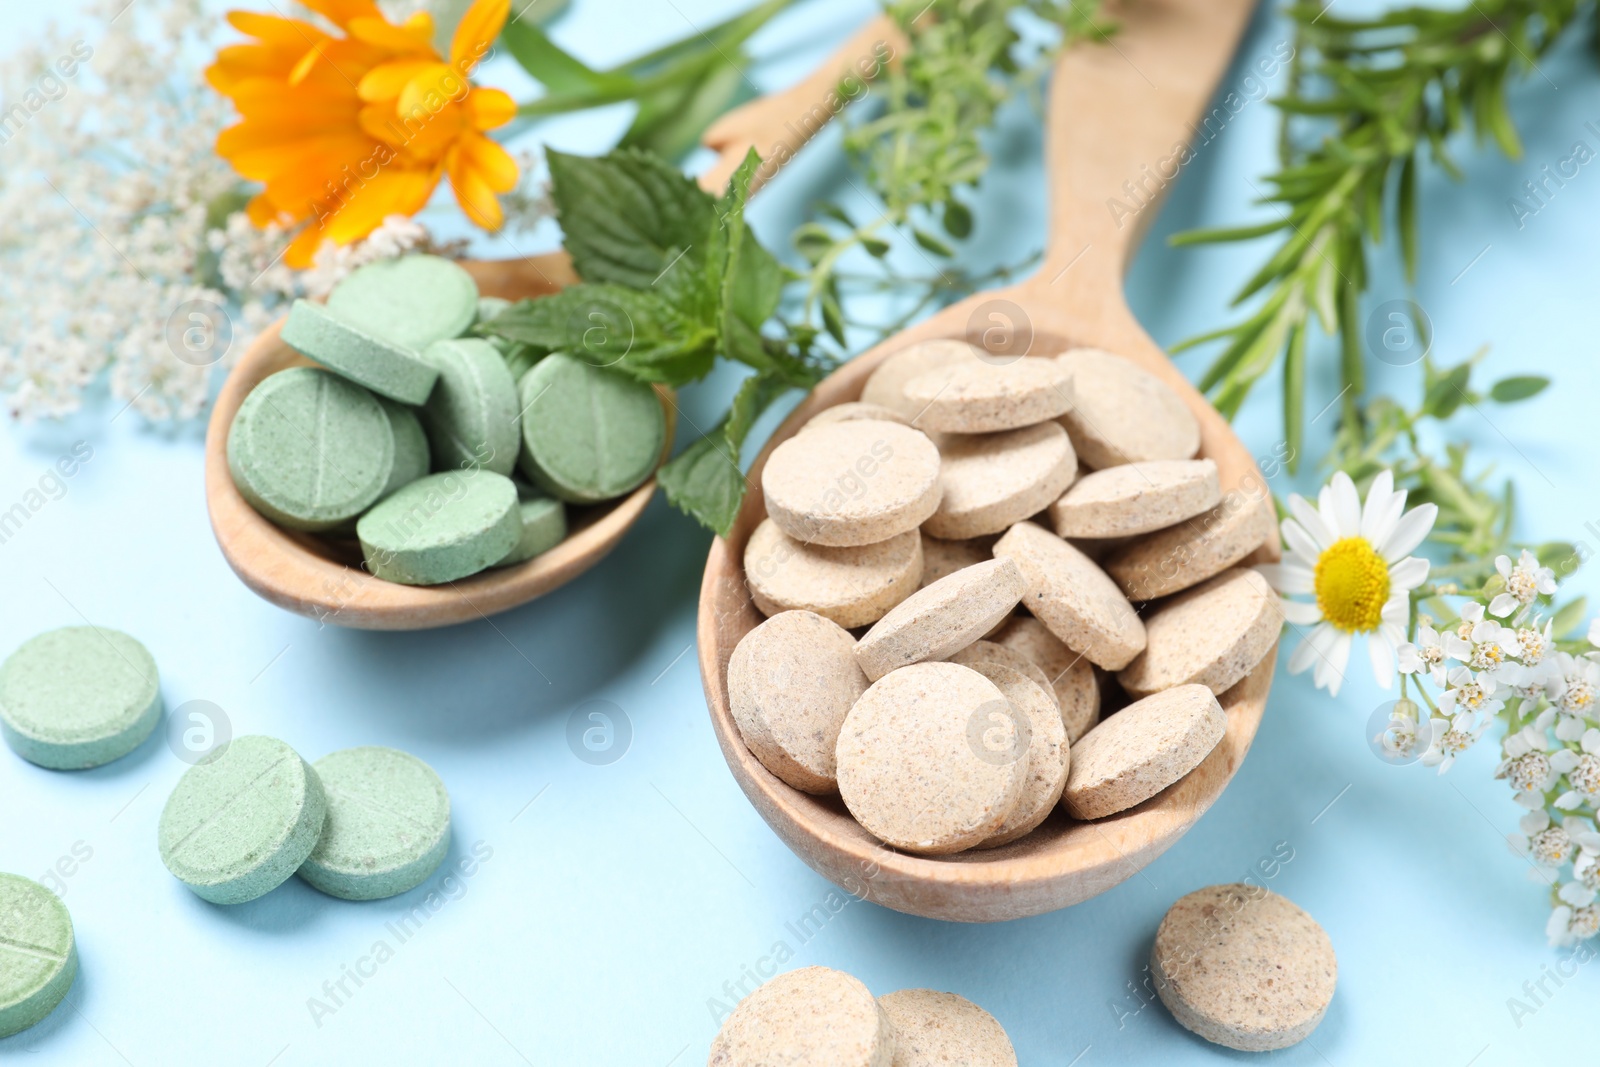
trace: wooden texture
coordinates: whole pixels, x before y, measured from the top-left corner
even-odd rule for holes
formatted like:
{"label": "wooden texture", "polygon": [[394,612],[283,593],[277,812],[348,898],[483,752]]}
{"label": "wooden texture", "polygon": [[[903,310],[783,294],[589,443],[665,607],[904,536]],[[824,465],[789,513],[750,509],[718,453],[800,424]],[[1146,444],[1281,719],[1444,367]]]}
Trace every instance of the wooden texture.
{"label": "wooden texture", "polygon": [[[772,449],[825,407],[858,399],[867,376],[887,355],[915,341],[943,337],[979,338],[988,329],[1012,330],[1030,355],[1050,356],[1071,345],[1099,346],[1137,361],[1177,390],[1202,423],[1201,455],[1217,461],[1223,492],[1265,493],[1255,462],[1230,428],[1141,328],[1127,307],[1121,281],[1138,239],[1155,212],[1160,189],[1144,176],[1175,156],[1209,101],[1251,12],[1251,0],[1142,0],[1113,12],[1122,29],[1108,44],[1079,44],[1060,59],[1051,87],[1047,152],[1053,204],[1046,261],[1038,275],[1008,289],[971,296],[855,359],[831,376],[786,420],[755,462],[749,481],[758,488],[761,469]],[[1043,913],[1083,901],[1128,879],[1177,840],[1219,796],[1244,757],[1259,724],[1275,665],[1272,655],[1220,699],[1228,719],[1226,737],[1194,772],[1146,803],[1096,823],[1071,822],[1058,808],[1038,831],[1006,847],[934,859],[903,854],[883,846],[852,819],[839,800],[800,794],[766,771],[745,746],[728,709],[727,661],[741,637],[762,620],[746,590],[741,563],[746,539],[765,514],[759,488],[752,490],[728,539],[714,542],[703,579],[698,622],[701,671],[716,735],[735,778],[764,819],[807,864],[838,885],[896,910],[947,921],[996,921]],[[1146,181],[1145,207],[1130,199],[1123,183]],[[1112,210],[1112,198],[1135,210],[1132,218]],[[1255,558],[1276,558],[1276,545],[1264,545]]]}

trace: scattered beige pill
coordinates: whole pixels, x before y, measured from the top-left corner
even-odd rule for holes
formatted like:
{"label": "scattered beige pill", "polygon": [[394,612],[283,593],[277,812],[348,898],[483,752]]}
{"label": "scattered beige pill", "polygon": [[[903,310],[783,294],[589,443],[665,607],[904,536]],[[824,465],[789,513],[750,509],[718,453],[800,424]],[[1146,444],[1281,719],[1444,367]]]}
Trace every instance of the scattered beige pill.
{"label": "scattered beige pill", "polygon": [[931,536],[924,530],[922,537],[923,565],[921,584],[923,588],[957,571],[993,559],[992,548],[993,538],[965,540],[947,540]]}
{"label": "scattered beige pill", "polygon": [[1094,666],[1087,658],[1067,647],[1038,620],[1029,615],[1018,615],[1009,621],[995,636],[995,642],[1021,654],[1037,665],[1048,679],[1057,699],[1069,743],[1075,743],[1098,722],[1100,710],[1100,689]]}
{"label": "scattered beige pill", "polygon": [[[1051,699],[1052,704],[1059,708],[1051,682],[1043,669],[1021,652],[990,640],[980,639],[948,657],[948,661],[977,669],[982,665],[989,664],[1007,667],[1023,674],[1037,683]],[[999,629],[1003,629],[1013,620],[1009,618]]]}
{"label": "scattered beige pill", "polygon": [[984,351],[964,341],[939,339],[913,344],[887,357],[871,374],[864,385],[860,400],[895,410],[908,420],[918,413],[919,408],[911,404],[905,396],[904,387],[908,381],[925,373],[967,361],[979,362]]}
{"label": "scattered beige pill", "polygon": [[1308,1037],[1322,1020],[1335,993],[1338,961],[1327,933],[1307,913],[1284,897],[1256,885],[1230,884],[1202,888],[1179,899],[1164,916],[1156,935],[1150,961],[1158,996],[1181,1025],[1208,1041],[1242,1051],[1267,1051],[1288,1047]]}
{"label": "scattered beige pill", "polygon": [[851,709],[842,729],[836,753],[840,791],[846,807],[863,827],[890,846],[922,854],[949,854],[974,846],[996,832],[1016,805],[1027,778],[1027,761],[1003,755],[1018,742],[1003,735],[1015,726],[1007,700],[997,687],[974,670],[946,662],[922,662],[898,669],[873,684]]}
{"label": "scattered beige pill", "polygon": [[948,435],[940,445],[943,496],[936,512],[925,521],[922,529],[936,537],[959,540],[1003,532],[1012,525],[1041,512],[1059,498],[1076,477],[1077,465],[1068,436],[1058,423],[1047,421],[1022,428],[998,433]]}
{"label": "scattered beige pill", "polygon": [[1069,378],[1067,391],[1072,407],[1061,417],[1082,463],[1096,469],[1149,460],[1191,458],[1200,447],[1200,425],[1180,395],[1157,377],[1127,359],[1102,350],[1081,348],[1068,350],[1055,360]]}
{"label": "scattered beige pill", "polygon": [[762,487],[769,518],[794,539],[823,546],[846,547],[877,543],[916,528],[937,509],[941,496],[939,452],[924,434],[898,423],[875,420],[853,420],[814,427],[783,442],[771,455],[762,472]]}
{"label": "scattered beige pill", "polygon": [[1146,618],[1147,648],[1117,675],[1119,682],[1130,695],[1140,697],[1185,684],[1203,684],[1219,696],[1247,675],[1272,649],[1281,631],[1283,619],[1280,597],[1257,571],[1234,568],[1168,600]]}
{"label": "scattered beige pill", "polygon": [[814,965],[771,978],[743,1000],[726,1019],[712,1044],[707,1067],[893,1067],[897,1037],[887,1015],[860,981],[848,974]]}
{"label": "scattered beige pill", "polygon": [[731,709],[746,744],[766,768],[789,785],[808,793],[825,794],[836,792],[835,749],[843,720],[869,683],[855,660],[855,638],[835,623],[811,611],[790,611],[775,615],[748,633],[739,643],[729,661],[727,680]]}
{"label": "scattered beige pill", "polygon": [[1224,495],[1222,502],[1210,510],[1175,525],[1140,538],[1108,554],[1103,563],[1105,570],[1132,600],[1150,600],[1189,588],[1239,563],[1266,542],[1278,536],[1276,515],[1270,499],[1238,491]]}
{"label": "scattered beige pill", "polygon": [[862,420],[875,420],[892,422],[909,425],[908,418],[894,409],[878,404],[858,401],[838,404],[825,409],[814,416],[803,425],[802,429],[813,428],[839,422]]}
{"label": "scattered beige pill", "polygon": [[1016,429],[1059,417],[1072,406],[1071,395],[1067,387],[1068,375],[1055,360],[1019,358],[1009,362],[963,361],[922,374],[904,383],[905,400],[916,409],[910,420],[913,426],[940,432],[987,433]]}
{"label": "scattered beige pill", "polygon": [[907,989],[885,995],[877,1001],[894,1028],[896,1039],[893,1067],[1017,1067],[1018,1061],[1013,1047],[1004,1029],[994,1017],[974,1003],[955,994],[925,989]]}
{"label": "scattered beige pill", "polygon": [[1073,745],[1071,765],[1062,800],[1069,814],[1080,820],[1098,819],[1123,811],[1151,798],[1198,766],[1225,734],[1226,717],[1211,690],[1199,685],[1185,685],[1143,698],[1103,720]]}
{"label": "scattered beige pill", "polygon": [[788,536],[768,518],[751,533],[744,555],[745,578],[756,608],[769,617],[790,610],[809,610],[847,629],[871,624],[917,590],[922,567],[920,534],[913,530],[873,545],[837,548],[805,544]]}
{"label": "scattered beige pill", "polygon": [[1058,707],[1048,687],[1040,685],[1027,674],[993,662],[980,662],[970,666],[997,687],[1026,726],[1025,731],[1018,722],[1003,733],[1026,735],[1026,748],[1016,752],[1016,758],[1027,762],[1027,777],[1017,803],[998,829],[975,847],[982,849],[999,847],[1024,837],[1042,823],[1059,802],[1067,776],[1070,758],[1067,738]]}
{"label": "scattered beige pill", "polygon": [[1220,503],[1221,495],[1216,465],[1211,459],[1146,461],[1106,468],[1090,474],[1073,484],[1049,509],[1049,517],[1057,533],[1066,538],[1113,538],[1153,532],[1194,516]]}
{"label": "scattered beige pill", "polygon": [[957,572],[913,594],[887,612],[856,645],[856,659],[869,678],[875,681],[898,668],[922,661],[944,659],[986,634],[1010,613],[1025,591],[1022,573],[1010,559],[992,559]]}
{"label": "scattered beige pill", "polygon": [[1053,533],[1028,521],[1014,525],[994,546],[995,557],[1013,558],[1021,571],[1027,588],[1022,604],[1069,647],[1084,654],[1091,662],[1108,670],[1120,670],[1145,647],[1144,626],[1130,603],[1109,577],[1083,553]]}

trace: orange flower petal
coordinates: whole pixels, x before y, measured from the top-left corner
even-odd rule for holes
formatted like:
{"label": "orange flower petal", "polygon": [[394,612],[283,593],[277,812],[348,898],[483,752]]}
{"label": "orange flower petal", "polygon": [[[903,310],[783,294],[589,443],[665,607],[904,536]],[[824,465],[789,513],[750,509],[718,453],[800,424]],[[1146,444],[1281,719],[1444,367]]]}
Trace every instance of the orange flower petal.
{"label": "orange flower petal", "polygon": [[466,133],[459,140],[459,151],[474,171],[478,173],[489,187],[497,193],[507,192],[516,187],[520,176],[518,164],[502,146],[493,140],[478,133]]}
{"label": "orange flower petal", "polygon": [[417,114],[419,108],[431,113],[439,111],[447,102],[464,100],[471,91],[470,84],[449,66],[443,63],[433,63],[415,72],[402,89],[395,104],[401,115]]}
{"label": "orange flower petal", "polygon": [[420,107],[414,111],[397,113],[396,120],[403,133],[402,141],[405,153],[416,163],[431,165],[440,162],[461,136],[470,129],[465,113],[459,106],[447,103],[441,109],[434,111]]}
{"label": "orange flower petal", "polygon": [[328,38],[327,34],[311,23],[301,20],[246,11],[232,11],[227,14],[227,21],[236,29],[265,43],[293,50],[302,50]]}
{"label": "orange flower petal", "polygon": [[339,244],[346,244],[367,236],[391,215],[414,215],[427,201],[438,181],[436,172],[425,170],[387,169],[362,185],[320,220],[325,237]]}
{"label": "orange flower petal", "polygon": [[258,194],[249,201],[246,208],[247,216],[256,227],[264,229],[268,225],[278,220],[278,212],[275,206],[265,194]]}
{"label": "orange flower petal", "polygon": [[348,29],[353,38],[399,54],[426,53],[432,58],[437,59],[437,55],[433,50],[431,39],[431,20],[429,20],[429,33],[425,36],[419,36],[412,30],[406,27],[396,26],[381,18],[362,17],[351,20]]}
{"label": "orange flower petal", "polygon": [[450,55],[450,62],[464,73],[470,72],[498,37],[510,13],[510,0],[475,0],[458,25],[452,40]]}
{"label": "orange flower petal", "polygon": [[395,100],[409,82],[424,70],[438,66],[438,62],[428,59],[403,59],[384,63],[370,70],[360,81],[358,91],[361,100],[371,103]]}
{"label": "orange flower petal", "polygon": [[381,13],[373,0],[302,0],[303,6],[324,16],[342,28],[346,28],[352,19],[360,17],[381,18]]}
{"label": "orange flower petal", "polygon": [[510,122],[516,117],[518,108],[513,98],[501,90],[489,88],[475,88],[466,101],[469,120],[475,129],[486,130],[497,128]]}
{"label": "orange flower petal", "polygon": [[503,209],[494,190],[484,178],[483,174],[472,165],[470,154],[458,147],[451,155],[449,165],[450,181],[457,200],[463,211],[473,223],[490,232],[498,230],[504,222]]}

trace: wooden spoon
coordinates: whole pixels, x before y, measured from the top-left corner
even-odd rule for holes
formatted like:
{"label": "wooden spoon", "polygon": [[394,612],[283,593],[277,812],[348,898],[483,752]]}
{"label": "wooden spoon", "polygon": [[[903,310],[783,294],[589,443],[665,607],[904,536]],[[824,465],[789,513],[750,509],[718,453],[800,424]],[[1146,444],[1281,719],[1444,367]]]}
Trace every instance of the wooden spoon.
{"label": "wooden spoon", "polygon": [[[887,355],[919,340],[977,335],[997,325],[1011,329],[1017,350],[1048,357],[1070,346],[1098,346],[1132,359],[1178,390],[1201,422],[1203,455],[1217,461],[1224,491],[1265,492],[1252,457],[1224,420],[1180,373],[1134,319],[1126,304],[1122,280],[1134,248],[1156,208],[1131,202],[1123,182],[1147,185],[1147,200],[1158,196],[1157,181],[1175,176],[1180,153],[1227,65],[1252,10],[1253,0],[1141,0],[1114,13],[1121,29],[1106,42],[1077,44],[1060,58],[1051,86],[1047,151],[1052,211],[1047,257],[1038,275],[1007,289],[974,295],[885,342],[834,373],[784,422],[751,468],[751,492],[729,537],[713,543],[703,580],[698,623],[701,670],[715,733],[737,782],[766,821],[805,862],[835,884],[896,910],[949,921],[995,921],[1043,913],[1083,901],[1124,881],[1174,843],[1218,797],[1243,759],[1259,723],[1275,665],[1273,655],[1220,698],[1229,718],[1226,736],[1198,769],[1137,808],[1094,823],[1072,822],[1059,810],[1036,832],[1006,847],[936,859],[904,854],[883,846],[852,818],[839,799],[801,794],[768,772],[744,745],[729,708],[725,671],[735,646],[761,619],[746,590],[741,561],[748,536],[765,515],[759,485],[762,466],[773,448],[825,407],[857,399],[868,375]],[[1137,211],[1131,219],[1110,209],[1112,197]],[[1261,548],[1257,558],[1276,558],[1274,545]]]}

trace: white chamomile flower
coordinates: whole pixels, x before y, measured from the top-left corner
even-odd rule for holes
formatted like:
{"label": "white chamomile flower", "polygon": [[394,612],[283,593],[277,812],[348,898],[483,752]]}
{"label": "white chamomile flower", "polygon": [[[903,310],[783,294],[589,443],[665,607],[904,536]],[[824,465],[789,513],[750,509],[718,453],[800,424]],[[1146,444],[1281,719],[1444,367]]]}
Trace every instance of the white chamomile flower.
{"label": "white chamomile flower", "polygon": [[1551,947],[1563,947],[1593,936],[1600,931],[1600,907],[1592,905],[1576,909],[1565,904],[1554,908],[1545,929]]}
{"label": "white chamomile flower", "polygon": [[1547,683],[1547,694],[1550,700],[1563,714],[1578,717],[1592,717],[1596,712],[1595,702],[1600,693],[1600,664],[1591,659],[1557,651],[1552,660],[1552,671]]}
{"label": "white chamomile flower", "polygon": [[1438,774],[1442,775],[1450,769],[1456,758],[1472,746],[1482,735],[1491,721],[1490,716],[1480,716],[1476,711],[1462,711],[1449,718],[1435,718],[1431,720],[1432,736],[1430,745],[1419,761],[1426,766],[1438,766]]}
{"label": "white chamomile flower", "polygon": [[1445,644],[1447,640],[1454,641],[1461,640],[1454,634],[1441,635],[1425,622],[1421,622],[1418,627],[1417,642],[1403,642],[1396,650],[1399,671],[1406,674],[1427,673],[1437,687],[1443,687],[1446,681],[1448,652]]}
{"label": "white chamomile flower", "polygon": [[[1375,679],[1385,690],[1394,682],[1396,650],[1404,643],[1410,591],[1427,580],[1429,561],[1408,555],[1431,532],[1438,510],[1432,503],[1405,512],[1406,492],[1394,490],[1392,473],[1386,470],[1375,477],[1364,504],[1350,476],[1340,471],[1320,493],[1316,507],[1296,493],[1287,502],[1292,517],[1282,521],[1282,533],[1289,552],[1283,564],[1261,566],[1260,571],[1284,597],[1284,616],[1293,625],[1314,627],[1288,661],[1291,674],[1314,668],[1314,684],[1337,696],[1356,636],[1364,636]],[[1314,594],[1314,602],[1286,599],[1295,594]]]}
{"label": "white chamomile flower", "polygon": [[1495,561],[1496,569],[1507,587],[1490,602],[1488,609],[1491,615],[1504,618],[1533,603],[1538,595],[1553,595],[1557,589],[1553,569],[1541,566],[1535,556],[1524,548],[1515,564],[1505,555],[1498,556]]}
{"label": "white chamomile flower", "polygon": [[1573,810],[1585,803],[1596,804],[1600,799],[1600,730],[1589,726],[1578,739],[1580,747],[1577,751],[1563,747],[1551,756],[1549,762],[1554,771],[1566,775],[1569,787],[1554,803],[1563,810]]}

